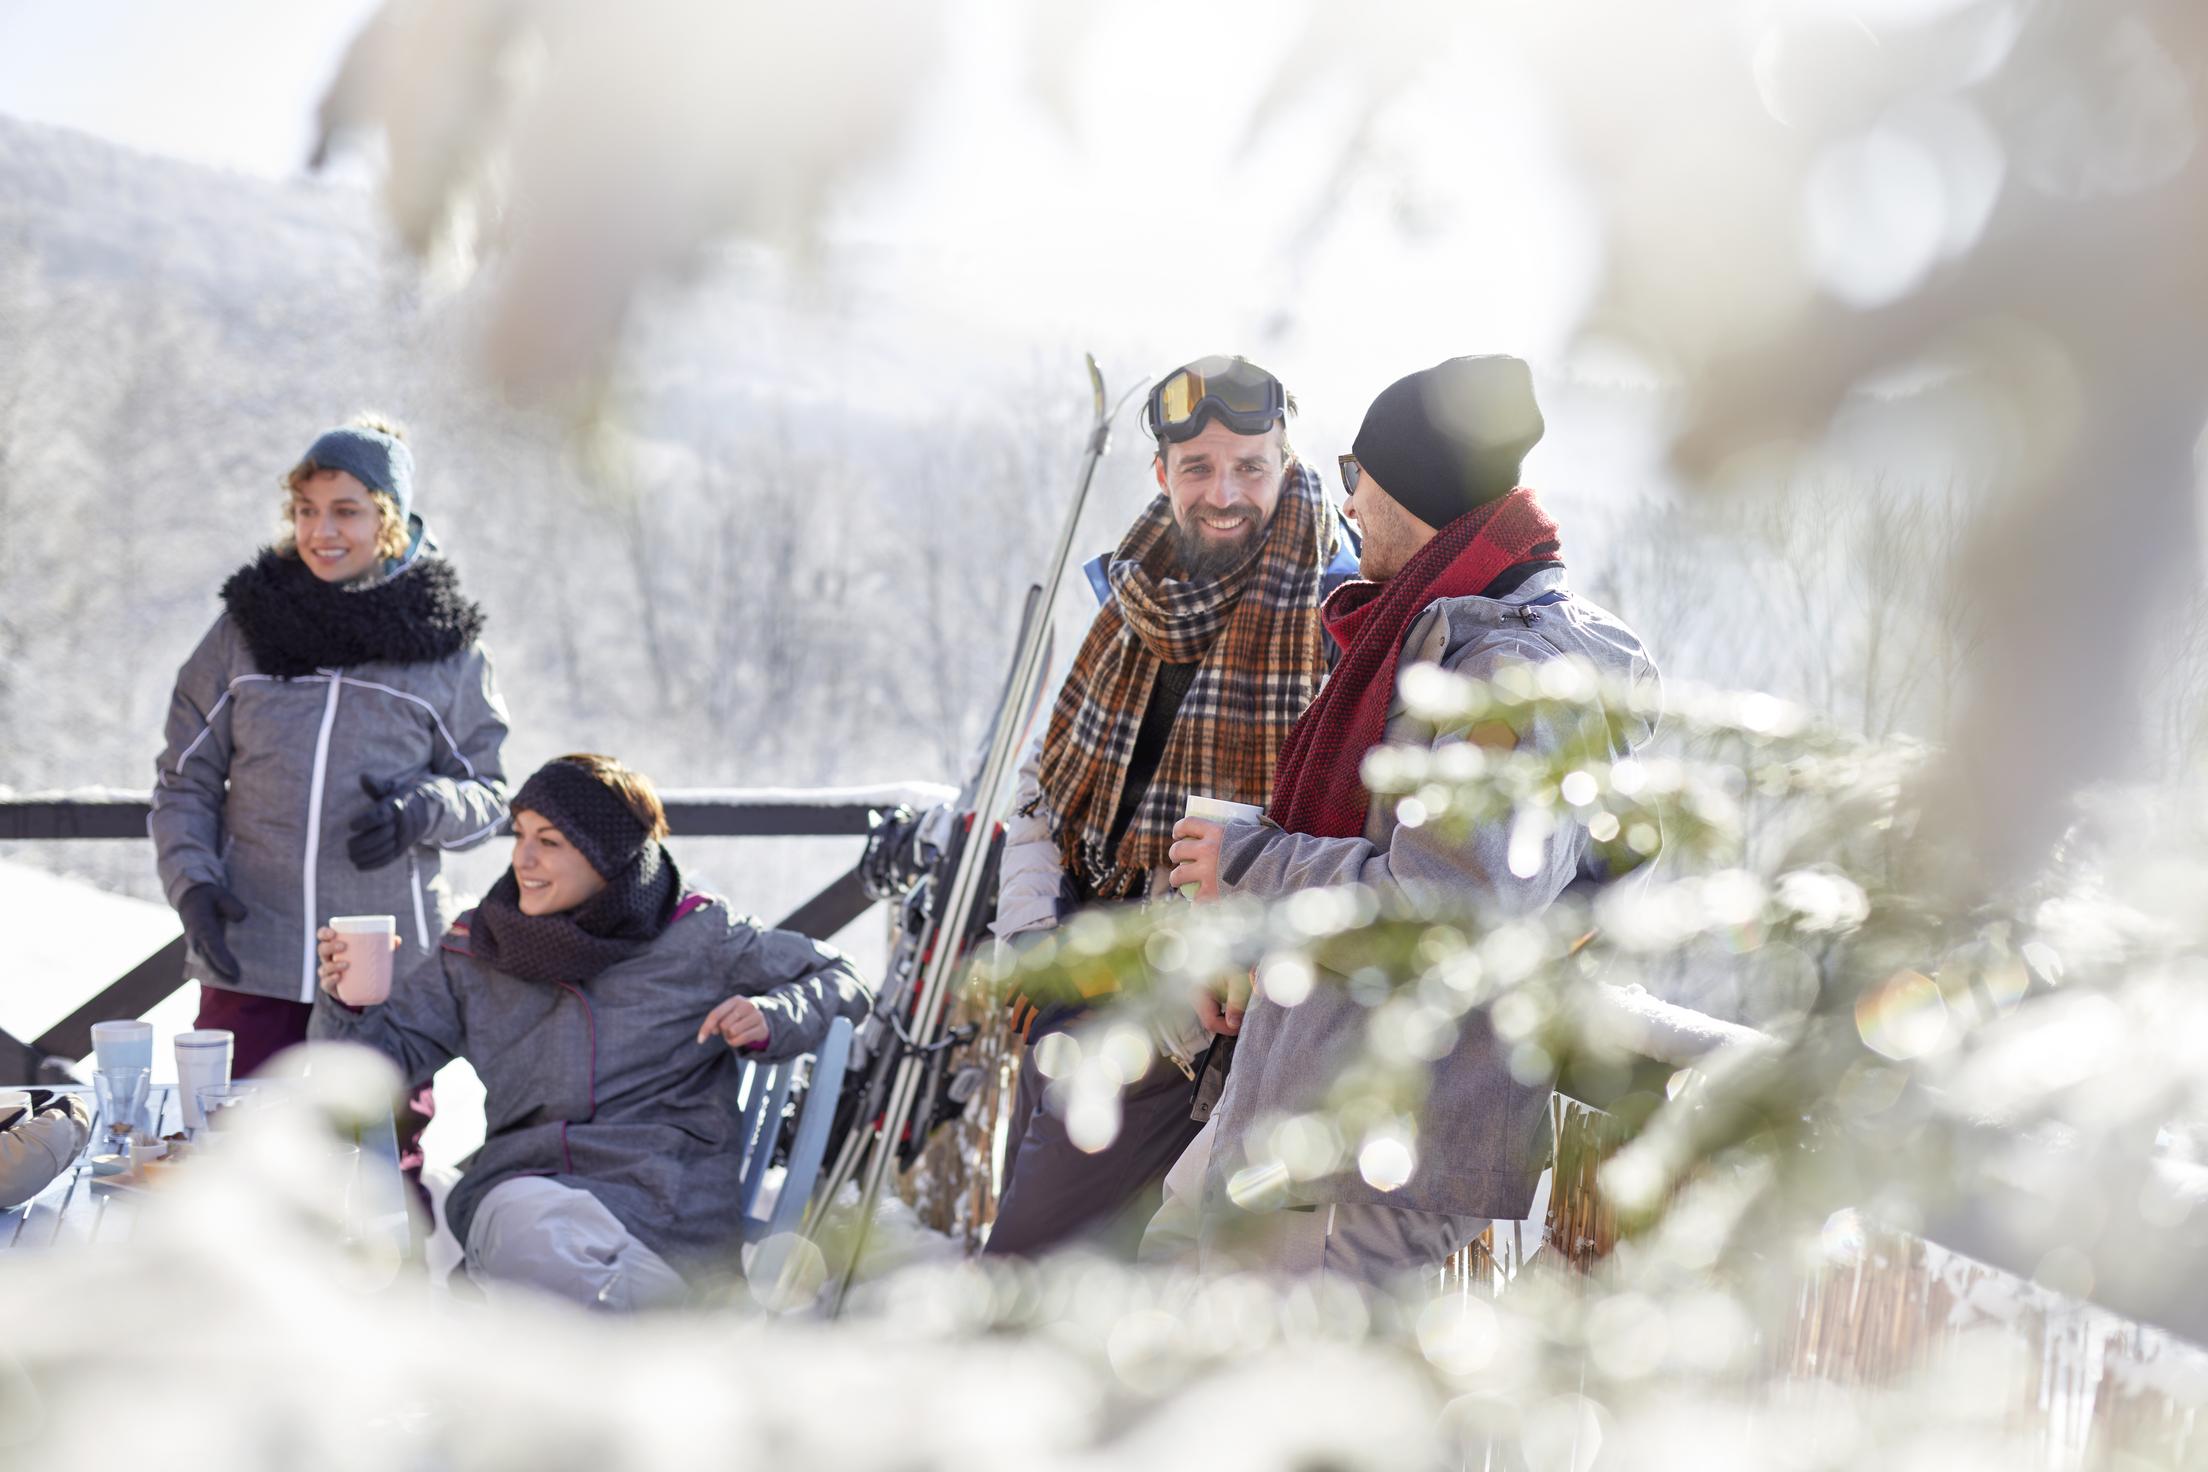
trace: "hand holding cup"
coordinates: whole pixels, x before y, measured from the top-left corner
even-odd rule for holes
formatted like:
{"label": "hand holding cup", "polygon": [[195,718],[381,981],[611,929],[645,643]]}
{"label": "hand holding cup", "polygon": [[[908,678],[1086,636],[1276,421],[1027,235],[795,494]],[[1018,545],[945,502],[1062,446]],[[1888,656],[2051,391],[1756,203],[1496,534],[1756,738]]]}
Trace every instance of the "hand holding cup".
{"label": "hand holding cup", "polygon": [[394,916],[348,916],[336,917],[317,931],[318,977],[321,988],[343,1004],[356,1008],[381,1004],[389,998],[393,954],[401,947]]}
{"label": "hand holding cup", "polygon": [[1262,807],[1193,794],[1186,797],[1185,816],[1175,824],[1168,857],[1173,866],[1167,878],[1186,897],[1199,903],[1219,899],[1219,871],[1224,824],[1232,822],[1255,822],[1262,818]]}

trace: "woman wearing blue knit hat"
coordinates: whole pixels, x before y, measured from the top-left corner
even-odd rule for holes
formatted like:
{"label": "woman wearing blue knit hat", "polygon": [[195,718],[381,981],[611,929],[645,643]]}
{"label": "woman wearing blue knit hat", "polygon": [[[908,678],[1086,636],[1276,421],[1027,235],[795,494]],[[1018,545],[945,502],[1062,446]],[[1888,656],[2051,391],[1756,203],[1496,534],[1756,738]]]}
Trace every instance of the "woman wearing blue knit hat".
{"label": "woman wearing blue knit hat", "polygon": [[276,542],[224,583],[224,610],[178,673],[149,821],[162,882],[187,932],[187,975],[202,985],[198,1025],[234,1031],[236,1071],[249,1073],[281,1048],[304,1039],[317,989],[316,929],[333,914],[393,914],[408,952],[424,957],[457,911],[441,873],[441,854],[489,840],[508,814],[501,749],[509,724],[480,635],[483,619],[414,512],[414,459],[399,425],[368,414],[321,434],[284,479],[283,524]]}

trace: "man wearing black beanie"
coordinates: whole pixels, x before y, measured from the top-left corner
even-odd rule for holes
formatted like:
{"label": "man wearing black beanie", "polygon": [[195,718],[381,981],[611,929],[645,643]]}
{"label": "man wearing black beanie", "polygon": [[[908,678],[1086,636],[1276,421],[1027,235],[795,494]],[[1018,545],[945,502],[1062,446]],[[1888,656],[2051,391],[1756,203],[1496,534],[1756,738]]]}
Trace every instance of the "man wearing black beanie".
{"label": "man wearing black beanie", "polygon": [[[1426,824],[1399,825],[1395,803],[1375,799],[1360,780],[1364,756],[1382,742],[1434,746],[1468,738],[1425,730],[1396,700],[1402,669],[1419,662],[1485,681],[1510,665],[1577,657],[1611,681],[1654,682],[1654,667],[1639,641],[1618,619],[1567,590],[1557,527],[1519,480],[1521,463],[1545,430],[1526,364],[1514,357],[1458,357],[1398,380],[1376,398],[1342,466],[1350,515],[1363,531],[1359,580],[1334,591],[1322,614],[1343,655],[1281,753],[1265,820],[1222,825],[1189,818],[1176,825],[1171,883],[1197,885],[1199,900],[1230,893],[1275,897],[1313,888],[1361,883],[1402,909],[1488,924],[1539,913],[1583,870],[1589,833],[1566,809],[1531,849],[1499,823],[1453,838]],[[1289,1006],[1259,994],[1244,1014],[1236,1065],[1206,1133],[1175,1168],[1167,1190],[1198,1193],[1205,1265],[1324,1272],[1371,1284],[1444,1261],[1494,1221],[1524,1218],[1546,1156],[1550,1077],[1536,1076],[1494,1039],[1485,1011],[1472,1012],[1436,1063],[1415,1130],[1405,1137],[1384,1120],[1364,1139],[1345,1139],[1332,1171],[1314,1178],[1308,1161],[1276,1159],[1281,1132],[1268,1123],[1327,1109],[1327,1091],[1366,1046],[1366,1002],[1346,988],[1321,985]],[[1618,760],[1645,742],[1652,725],[1636,706],[1579,718],[1544,711],[1515,727],[1493,722],[1470,737],[1492,747],[1550,753],[1575,743]]]}
{"label": "man wearing black beanie", "polygon": [[[1526,363],[1514,356],[1459,357],[1394,382],[1374,400],[1342,466],[1350,497],[1346,510],[1364,534],[1360,570],[1369,581],[1386,582],[1445,525],[1514,491],[1522,462],[1545,432]],[[1527,561],[1555,564],[1553,537],[1547,549],[1528,551]]]}

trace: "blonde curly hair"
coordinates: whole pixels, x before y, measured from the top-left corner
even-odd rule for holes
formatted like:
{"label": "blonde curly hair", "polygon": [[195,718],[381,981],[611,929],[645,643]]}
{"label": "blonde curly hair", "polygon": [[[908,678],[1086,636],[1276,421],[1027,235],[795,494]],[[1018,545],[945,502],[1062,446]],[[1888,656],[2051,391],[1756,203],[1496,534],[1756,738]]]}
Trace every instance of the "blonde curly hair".
{"label": "blonde curly hair", "polygon": [[[279,481],[285,493],[280,510],[276,550],[281,556],[298,557],[294,524],[296,498],[302,483],[326,469],[309,457],[295,464]],[[400,514],[396,499],[387,492],[371,488],[370,497],[380,514],[375,551],[380,558],[391,559],[405,555],[412,534],[406,520]],[[394,418],[372,411],[361,411],[348,420],[349,427],[373,430],[405,443],[407,435],[404,425]]]}

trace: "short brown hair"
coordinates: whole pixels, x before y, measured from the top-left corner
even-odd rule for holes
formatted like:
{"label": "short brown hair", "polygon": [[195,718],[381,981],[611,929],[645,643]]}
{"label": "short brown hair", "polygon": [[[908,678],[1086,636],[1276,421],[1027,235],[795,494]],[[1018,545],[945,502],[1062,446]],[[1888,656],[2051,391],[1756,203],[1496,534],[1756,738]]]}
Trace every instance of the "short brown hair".
{"label": "short brown hair", "polygon": [[664,807],[651,781],[616,758],[598,753],[572,753],[554,759],[581,767],[618,796],[647,831],[647,837],[653,841],[665,840],[669,832]]}
{"label": "short brown hair", "polygon": [[[397,500],[386,491],[369,487],[370,497],[380,513],[376,549],[378,556],[387,559],[403,557],[411,541],[411,529],[399,513]],[[294,500],[302,483],[327,469],[309,457],[295,464],[280,480],[286,496],[282,505],[276,549],[281,556],[297,557],[294,526]],[[374,430],[404,443],[407,437],[405,427],[394,418],[372,411],[361,411],[348,420],[350,427]]]}

